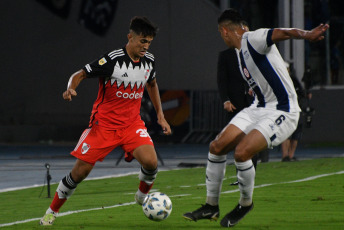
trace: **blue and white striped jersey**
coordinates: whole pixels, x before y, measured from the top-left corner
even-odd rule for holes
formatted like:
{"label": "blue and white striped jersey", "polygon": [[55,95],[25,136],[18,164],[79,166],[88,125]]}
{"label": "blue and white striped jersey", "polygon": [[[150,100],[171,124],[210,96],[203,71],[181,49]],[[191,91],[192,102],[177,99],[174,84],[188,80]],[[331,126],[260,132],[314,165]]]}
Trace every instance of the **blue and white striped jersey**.
{"label": "blue and white striped jersey", "polygon": [[273,29],[257,29],[259,30],[244,33],[241,42],[241,49],[238,56],[240,69],[243,76],[255,93],[255,101],[253,106],[261,107],[280,110],[288,112],[297,112],[301,111],[297,100],[297,95],[287,69],[281,56],[276,46],[271,39]]}

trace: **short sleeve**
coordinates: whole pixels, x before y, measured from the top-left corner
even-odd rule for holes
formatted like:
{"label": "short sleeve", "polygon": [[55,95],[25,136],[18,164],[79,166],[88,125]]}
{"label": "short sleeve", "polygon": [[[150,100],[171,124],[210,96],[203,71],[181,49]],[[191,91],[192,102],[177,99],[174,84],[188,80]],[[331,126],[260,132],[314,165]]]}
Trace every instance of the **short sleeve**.
{"label": "short sleeve", "polygon": [[148,83],[152,81],[156,78],[156,72],[155,63],[155,59],[153,55],[153,54],[147,52],[146,57],[146,61],[150,67],[150,71],[149,76],[147,80]]}
{"label": "short sleeve", "polygon": [[85,65],[83,68],[84,72],[85,71],[88,78],[104,77],[108,77],[112,75],[113,71],[113,66],[111,58],[109,58],[108,54],[106,54],[104,55],[90,63]]}
{"label": "short sleeve", "polygon": [[248,33],[247,39],[250,44],[258,53],[262,54],[266,53],[273,44],[274,44],[271,38],[273,30],[274,29],[258,29],[258,30],[251,32]]}

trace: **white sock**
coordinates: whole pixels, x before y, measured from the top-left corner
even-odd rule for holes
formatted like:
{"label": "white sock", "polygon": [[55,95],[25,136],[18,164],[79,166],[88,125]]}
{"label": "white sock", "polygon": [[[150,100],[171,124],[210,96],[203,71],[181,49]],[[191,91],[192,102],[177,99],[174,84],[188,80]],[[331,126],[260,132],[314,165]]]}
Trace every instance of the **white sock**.
{"label": "white sock", "polygon": [[53,211],[50,207],[49,207],[46,212],[46,214],[52,214],[56,216],[58,213]]}
{"label": "white sock", "polygon": [[239,204],[243,206],[250,206],[252,203],[252,199],[254,186],[255,174],[255,169],[253,165],[252,160],[247,160],[249,161],[241,162],[235,162],[236,167],[238,171],[237,176],[239,184],[240,196]]}
{"label": "white sock", "polygon": [[222,155],[220,156],[212,154],[209,151],[208,157],[208,161],[206,171],[206,180],[207,194],[207,198],[206,203],[207,203],[214,206],[218,205],[219,199],[220,194],[222,186],[222,182],[225,174],[226,168],[226,161],[227,157],[226,155]]}
{"label": "white sock", "polygon": [[143,203],[144,200],[147,196],[148,195],[142,192],[138,189],[136,193],[136,196],[139,202],[142,203]]}

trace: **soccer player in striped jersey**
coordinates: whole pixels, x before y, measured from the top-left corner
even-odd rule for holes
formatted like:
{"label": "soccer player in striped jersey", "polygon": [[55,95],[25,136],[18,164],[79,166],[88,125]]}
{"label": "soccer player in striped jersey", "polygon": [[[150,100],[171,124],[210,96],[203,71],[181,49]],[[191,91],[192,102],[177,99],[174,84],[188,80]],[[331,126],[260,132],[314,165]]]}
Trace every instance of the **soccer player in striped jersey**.
{"label": "soccer player in striped jersey", "polygon": [[234,149],[235,166],[238,171],[238,178],[240,194],[239,202],[234,209],[223,217],[220,224],[224,227],[231,227],[237,224],[253,207],[252,195],[253,195],[255,172],[251,159],[256,154],[264,149],[279,145],[293,133],[297,126],[300,110],[297,100],[297,96],[291,79],[280,54],[276,47],[275,43],[289,39],[304,39],[313,42],[324,39],[323,35],[329,26],[322,24],[310,31],[294,28],[259,29],[251,32],[247,31],[242,23],[243,19],[235,9],[226,9],[218,19],[218,29],[226,45],[239,51],[239,67],[244,78],[255,93],[255,101],[251,106],[240,111],[210,144],[206,174],[207,197],[205,205],[195,211],[184,214],[184,218],[194,221],[201,219],[212,219],[217,220],[219,216],[219,199],[226,166],[226,154]]}
{"label": "soccer player in striped jersey", "polygon": [[94,103],[88,128],[82,134],[77,145],[71,154],[77,158],[73,169],[60,181],[53,200],[40,222],[41,225],[52,225],[61,207],[75,190],[78,184],[84,180],[91,171],[97,161],[101,161],[115,148],[120,146],[126,153],[125,160],[130,161],[135,158],[142,165],[139,174],[139,187],[135,195],[136,203],[141,204],[153,185],[157,172],[157,157],[153,143],[144,123],[141,119],[140,112],[141,101],[145,86],[156,111],[159,125],[162,127],[163,133],[167,135],[171,134],[171,129],[164,117],[157,83],[154,56],[147,51],[158,30],[146,17],[135,17],[131,20],[127,46],[123,48],[109,52],[72,75],[68,82],[67,89],[63,94],[63,98],[68,101],[77,96],[76,89],[80,82],[89,78],[99,78],[99,84],[98,97]]}

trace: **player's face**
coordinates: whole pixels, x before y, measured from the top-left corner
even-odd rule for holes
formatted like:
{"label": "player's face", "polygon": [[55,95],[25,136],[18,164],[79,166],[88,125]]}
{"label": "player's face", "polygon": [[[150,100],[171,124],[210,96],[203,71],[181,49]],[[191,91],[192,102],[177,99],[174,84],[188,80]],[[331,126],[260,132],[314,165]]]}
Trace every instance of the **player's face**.
{"label": "player's face", "polygon": [[220,31],[221,36],[225,43],[229,48],[234,48],[234,47],[238,48],[235,45],[235,40],[236,34],[235,36],[235,31],[230,29],[230,28],[223,26],[219,25],[218,27],[219,33]]}
{"label": "player's face", "polygon": [[229,33],[230,31],[226,28],[223,26],[219,26],[218,29],[222,38],[227,46],[231,48],[233,47],[230,37],[230,33]]}
{"label": "player's face", "polygon": [[144,37],[143,35],[139,35],[135,33],[131,32],[128,36],[129,42],[128,41],[127,51],[131,57],[132,58],[133,58],[136,60],[144,56],[148,49],[153,39],[153,37],[149,36]]}

